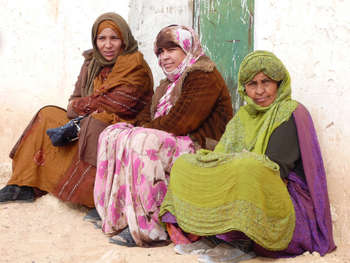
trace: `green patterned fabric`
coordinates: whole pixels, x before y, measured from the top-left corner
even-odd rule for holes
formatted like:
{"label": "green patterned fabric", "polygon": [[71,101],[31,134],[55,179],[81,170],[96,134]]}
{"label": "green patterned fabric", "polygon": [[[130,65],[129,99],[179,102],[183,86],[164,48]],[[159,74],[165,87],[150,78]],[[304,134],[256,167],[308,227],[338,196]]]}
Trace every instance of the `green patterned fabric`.
{"label": "green patterned fabric", "polygon": [[[168,191],[161,207],[160,216],[164,215],[168,211],[175,215],[179,226],[186,232],[202,236],[221,234],[234,230],[240,231],[244,233],[255,242],[269,250],[283,250],[288,246],[293,234],[295,223],[294,208],[286,186],[279,176],[279,166],[264,155],[271,134],[280,124],[288,120],[298,104],[291,99],[291,90],[289,73],[279,59],[272,53],[265,51],[255,51],[246,56],[240,67],[239,74],[239,92],[246,102],[229,123],[223,136],[214,151],[201,150],[194,154],[186,154],[179,157],[172,167]],[[259,71],[280,83],[275,101],[267,107],[258,106],[246,95],[244,85],[253,78]]]}

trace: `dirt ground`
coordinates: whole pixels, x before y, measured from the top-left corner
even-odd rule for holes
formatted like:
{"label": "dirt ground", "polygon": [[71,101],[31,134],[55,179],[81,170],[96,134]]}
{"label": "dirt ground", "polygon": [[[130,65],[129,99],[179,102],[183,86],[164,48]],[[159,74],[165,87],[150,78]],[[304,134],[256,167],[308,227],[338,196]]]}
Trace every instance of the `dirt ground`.
{"label": "dirt ground", "polygon": [[[100,229],[96,229],[92,224],[83,220],[87,208],[70,205],[62,202],[50,195],[46,195],[31,203],[9,203],[0,205],[0,262],[39,263],[68,263],[73,262],[100,263],[146,263],[150,262],[185,263],[197,262],[197,255],[177,255],[173,250],[173,244],[164,247],[150,248],[128,248],[108,243],[108,237],[103,234]],[[336,251],[324,257],[320,257],[317,253],[302,255],[293,259],[282,259],[276,260],[264,258],[258,258],[247,261],[247,263],[262,262],[319,263],[350,263],[350,247],[339,247]],[[9,172],[0,173],[0,188],[4,186],[9,176]]]}

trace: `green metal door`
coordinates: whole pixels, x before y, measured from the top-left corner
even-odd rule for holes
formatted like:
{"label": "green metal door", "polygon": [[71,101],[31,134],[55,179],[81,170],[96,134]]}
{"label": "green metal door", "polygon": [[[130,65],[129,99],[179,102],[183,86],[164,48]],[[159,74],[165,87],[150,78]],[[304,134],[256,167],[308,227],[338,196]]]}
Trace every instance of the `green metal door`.
{"label": "green metal door", "polygon": [[232,101],[235,111],[238,109],[242,102],[237,93],[237,77],[239,66],[245,55],[253,50],[253,37],[254,33],[253,20],[254,0],[194,0],[194,17],[193,22],[195,30],[199,33],[200,39],[205,52],[217,65],[218,69],[223,76],[229,88],[232,97]]}

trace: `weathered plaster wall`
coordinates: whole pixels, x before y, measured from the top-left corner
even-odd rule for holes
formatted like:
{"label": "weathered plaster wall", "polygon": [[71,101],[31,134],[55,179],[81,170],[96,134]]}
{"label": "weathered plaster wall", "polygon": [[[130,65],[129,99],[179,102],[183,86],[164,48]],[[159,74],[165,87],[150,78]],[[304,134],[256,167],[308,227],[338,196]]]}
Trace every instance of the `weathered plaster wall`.
{"label": "weathered plaster wall", "polygon": [[128,1],[102,0],[97,1],[71,0],[37,0],[33,1],[19,0],[0,0],[1,12],[0,37],[0,107],[1,111],[0,120],[0,165],[4,166],[9,163],[8,152],[36,111],[44,105],[52,104],[66,107],[68,98],[72,91],[83,60],[81,53],[91,47],[91,25],[100,14],[109,11],[117,12],[127,20],[129,10]]}
{"label": "weathered plaster wall", "polygon": [[349,204],[350,200],[350,126],[349,122],[350,110],[349,88],[350,58],[349,54],[350,46],[350,18],[348,14],[350,7],[350,2],[343,0],[320,0],[316,1],[308,0],[283,1],[275,0],[259,1],[255,0],[255,49],[265,49],[270,50],[277,54],[286,65],[290,72],[292,80],[293,97],[304,104],[312,114],[320,142],[326,168],[328,185],[333,215],[336,244],[350,244],[350,208]]}

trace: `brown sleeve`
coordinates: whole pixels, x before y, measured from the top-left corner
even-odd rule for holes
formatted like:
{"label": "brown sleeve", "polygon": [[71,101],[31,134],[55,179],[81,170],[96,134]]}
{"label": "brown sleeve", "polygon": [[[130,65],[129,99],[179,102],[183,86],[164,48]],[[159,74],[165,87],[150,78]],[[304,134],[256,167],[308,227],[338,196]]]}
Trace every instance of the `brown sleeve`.
{"label": "brown sleeve", "polygon": [[137,118],[134,124],[136,126],[142,126],[147,123],[151,121],[151,109],[152,101],[151,99],[137,116]]}
{"label": "brown sleeve", "polygon": [[104,110],[108,112],[114,113],[123,118],[130,118],[135,117],[138,112],[144,107],[146,103],[144,100],[145,95],[143,87],[139,87],[127,85],[122,85],[113,89],[109,92],[96,97],[97,104],[98,110]]}
{"label": "brown sleeve", "polygon": [[96,110],[100,112],[105,111],[116,114],[122,118],[132,118],[144,107],[145,103],[143,100],[145,95],[142,87],[129,86],[125,85],[121,85],[107,91],[109,92],[98,95],[93,95],[82,98],[77,99],[73,101],[72,106],[73,110],[80,115],[88,114]]}
{"label": "brown sleeve", "polygon": [[185,135],[198,128],[205,119],[209,116],[220,94],[217,86],[215,83],[216,78],[211,75],[215,72],[192,71],[185,80],[182,88],[181,95],[167,115],[157,118],[143,126],[147,128],[154,128],[178,135]]}
{"label": "brown sleeve", "polygon": [[91,60],[85,60],[81,68],[80,73],[77,80],[75,84],[75,87],[73,92],[69,99],[69,102],[67,108],[67,115],[69,119],[74,118],[78,116],[79,115],[85,115],[81,113],[83,112],[79,112],[74,109],[73,104],[74,101],[77,101],[82,98],[81,93],[81,87],[86,85],[87,77],[88,66],[89,66]]}
{"label": "brown sleeve", "polygon": [[96,98],[94,95],[90,95],[92,96],[80,97],[74,98],[69,105],[72,110],[73,111],[78,115],[85,115],[97,110],[97,103]]}
{"label": "brown sleeve", "polygon": [[152,114],[153,108],[157,103],[162,96],[164,95],[169,84],[169,82],[165,80],[161,80],[159,85],[156,89],[151,99],[144,108],[137,116],[136,120],[134,124],[136,126],[143,126],[148,123],[152,121]]}

